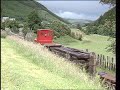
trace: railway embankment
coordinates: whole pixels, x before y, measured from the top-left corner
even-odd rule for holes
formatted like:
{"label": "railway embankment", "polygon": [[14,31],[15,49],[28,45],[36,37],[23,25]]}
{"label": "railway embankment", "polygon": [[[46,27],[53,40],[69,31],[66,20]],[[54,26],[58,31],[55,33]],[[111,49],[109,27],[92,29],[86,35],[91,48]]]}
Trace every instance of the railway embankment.
{"label": "railway embankment", "polygon": [[72,63],[65,59],[53,54],[46,49],[42,46],[38,44],[31,42],[26,41],[22,39],[18,38],[14,36],[9,36],[5,39],[1,39],[1,44],[2,44],[1,48],[2,50],[1,54],[2,58],[1,62],[2,76],[1,80],[2,82],[2,89],[4,89],[6,88],[10,90],[15,90],[19,89],[24,90],[28,90],[49,89],[87,89],[85,90],[92,89],[99,89],[103,90],[99,82],[99,80],[97,76],[94,80],[90,80],[87,74],[83,71],[82,71],[78,68]]}

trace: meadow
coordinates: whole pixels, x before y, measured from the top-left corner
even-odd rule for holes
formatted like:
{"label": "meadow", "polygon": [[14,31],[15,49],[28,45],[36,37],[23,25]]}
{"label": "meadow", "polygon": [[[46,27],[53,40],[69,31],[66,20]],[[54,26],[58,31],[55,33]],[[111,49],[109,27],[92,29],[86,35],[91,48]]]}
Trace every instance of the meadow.
{"label": "meadow", "polygon": [[79,49],[84,50],[88,49],[88,51],[93,52],[95,52],[97,54],[102,54],[106,56],[113,57],[115,58],[115,55],[110,52],[108,52],[106,48],[111,42],[107,40],[110,38],[107,36],[105,36],[94,34],[87,35],[79,30],[80,29],[71,29],[72,32],[82,33],[83,34],[83,38],[82,41],[74,39],[68,36],[63,36],[59,38],[54,40],[54,42],[63,44],[64,45],[68,47],[71,47]]}
{"label": "meadow", "polygon": [[[76,49],[87,51],[85,50],[88,49],[88,52],[94,52],[97,54],[95,55],[100,54],[101,54],[105,56],[105,59],[108,55],[111,59],[112,57],[114,58],[114,62],[116,62],[116,58],[114,54],[112,52],[108,52],[106,48],[111,43],[108,39],[110,38],[108,36],[104,36],[96,34],[93,34],[87,35],[83,32],[81,30],[72,28],[71,31],[71,32],[80,33],[83,35],[82,41],[75,39],[69,36],[63,36],[59,38],[55,39],[54,38],[54,42],[59,43],[67,47],[77,48]],[[113,71],[110,71],[102,67],[100,68],[101,67],[97,67],[97,71],[99,72],[104,71],[114,75],[117,74]]]}
{"label": "meadow", "polygon": [[35,90],[54,89],[87,89],[85,90],[92,89],[99,89],[103,90],[105,88],[102,88],[99,82],[98,76],[96,76],[96,78],[92,80],[90,80],[87,74],[83,71],[76,67],[76,65],[72,63],[65,59],[53,54],[46,49],[42,46],[38,44],[36,44],[32,42],[25,41],[16,37],[10,36],[9,36],[5,39],[1,39],[1,74],[2,72],[1,79],[1,85],[2,90],[8,89],[9,90]]}

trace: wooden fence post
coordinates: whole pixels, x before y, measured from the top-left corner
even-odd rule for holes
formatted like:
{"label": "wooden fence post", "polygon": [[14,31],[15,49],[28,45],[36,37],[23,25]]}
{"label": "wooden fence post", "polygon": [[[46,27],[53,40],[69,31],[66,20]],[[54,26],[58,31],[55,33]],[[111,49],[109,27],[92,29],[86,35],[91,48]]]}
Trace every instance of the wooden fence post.
{"label": "wooden fence post", "polygon": [[106,63],[106,57],[105,60],[105,70],[107,65],[106,66],[107,61]]}
{"label": "wooden fence post", "polygon": [[102,59],[102,53],[100,57],[100,63],[101,61],[100,66],[104,65],[103,64]]}
{"label": "wooden fence post", "polygon": [[86,49],[86,52],[88,52],[88,49]]}
{"label": "wooden fence post", "polygon": [[107,68],[109,71],[109,56],[107,56]]}
{"label": "wooden fence post", "polygon": [[116,62],[114,65],[114,69],[116,72]]}
{"label": "wooden fence post", "polygon": [[108,62],[109,64],[109,70],[111,70],[111,61],[110,63],[111,59],[110,57]]}
{"label": "wooden fence post", "polygon": [[97,65],[100,66],[100,61],[99,57],[100,57],[98,53],[97,58]]}
{"label": "wooden fence post", "polygon": [[101,56],[103,56],[102,59],[102,64],[103,62],[102,67],[105,67],[104,59],[104,55]]}
{"label": "wooden fence post", "polygon": [[115,63],[113,63],[113,71],[115,71]]}
{"label": "wooden fence post", "polygon": [[102,64],[101,59],[101,55],[100,53],[99,59],[100,63],[100,68],[101,66],[101,62]]}
{"label": "wooden fence post", "polygon": [[90,56],[89,63],[88,64],[89,66],[88,71],[91,76],[94,77],[96,73],[96,56],[94,52],[92,52]]}
{"label": "wooden fence post", "polygon": [[108,55],[106,58],[105,56],[101,54],[97,54],[96,57],[96,66],[97,64],[100,68],[103,67],[106,69],[115,71],[116,69],[116,65],[114,61],[114,60],[113,56],[111,59]]}
{"label": "wooden fence post", "polygon": [[113,67],[114,63],[113,65],[114,61],[113,63],[114,59],[115,58],[112,58],[111,63],[111,70],[113,70],[114,66]]}
{"label": "wooden fence post", "polygon": [[109,57],[107,55],[107,62],[106,60],[107,64],[107,69],[109,66],[108,65],[108,61]]}

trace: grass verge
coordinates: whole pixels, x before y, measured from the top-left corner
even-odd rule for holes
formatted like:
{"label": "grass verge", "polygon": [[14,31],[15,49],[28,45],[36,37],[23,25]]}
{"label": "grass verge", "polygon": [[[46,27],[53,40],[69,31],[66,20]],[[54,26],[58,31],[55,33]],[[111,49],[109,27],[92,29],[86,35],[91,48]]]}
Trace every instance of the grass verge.
{"label": "grass verge", "polygon": [[33,42],[28,42],[15,37],[8,37],[5,39],[1,39],[2,43],[2,51],[1,49],[2,59],[1,65],[2,73],[2,79],[1,77],[2,85],[2,89],[17,90],[35,90],[54,89],[87,89],[85,90],[92,89],[99,89],[103,90],[98,80],[98,77],[95,78],[95,80],[90,80],[87,75],[76,67],[75,66],[73,63],[71,63],[63,58],[57,56],[48,51],[48,50],[37,44],[31,43]]}

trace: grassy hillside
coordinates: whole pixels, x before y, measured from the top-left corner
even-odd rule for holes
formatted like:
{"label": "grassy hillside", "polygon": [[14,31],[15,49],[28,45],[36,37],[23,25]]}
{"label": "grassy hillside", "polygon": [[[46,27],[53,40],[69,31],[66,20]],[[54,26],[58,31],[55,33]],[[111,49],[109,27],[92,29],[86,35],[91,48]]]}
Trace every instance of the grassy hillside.
{"label": "grassy hillside", "polygon": [[112,8],[99,17],[99,19],[92,23],[85,25],[87,26],[85,32],[89,34],[97,34],[109,36],[115,37],[115,33],[116,29],[115,31],[116,27],[116,7],[114,7]]}
{"label": "grassy hillside", "polygon": [[25,19],[27,15],[35,9],[38,10],[39,14],[40,17],[48,21],[55,21],[53,20],[59,21],[63,23],[68,23],[68,22],[59,17],[47,9],[46,7],[39,3],[34,0],[2,0],[1,3],[1,15],[3,16],[7,16],[16,18],[20,20],[24,19],[24,17]]}
{"label": "grassy hillside", "polygon": [[1,78],[2,89],[15,90],[33,90],[56,89],[87,89],[85,90],[92,89],[99,89],[103,90],[103,89],[99,84],[97,77],[96,78],[95,80],[89,80],[88,76],[76,67],[75,65],[64,59],[52,54],[42,47],[42,46],[34,44],[33,43],[21,40],[15,37],[9,37],[6,39],[1,39],[2,42],[0,43],[2,44],[1,49],[2,49],[1,56],[2,56],[1,61],[1,71],[2,75]]}
{"label": "grassy hillside", "polygon": [[[106,48],[111,42],[112,41],[108,41],[109,36],[108,38],[108,36],[105,36],[94,34],[87,35],[80,31],[81,30],[76,29],[72,29],[72,33],[73,32],[83,33],[83,37],[82,41],[74,39],[69,36],[65,36],[55,39],[54,42],[59,43],[67,47],[70,47],[86,51],[87,48],[89,52],[95,52],[96,54],[100,54],[105,55],[105,58],[107,58],[107,56],[112,57],[114,58],[114,62],[116,62],[116,58],[114,54],[112,52],[108,52]],[[96,68],[98,72],[102,72],[104,71],[113,75],[117,74],[113,71],[110,71],[104,68],[100,68],[98,67]]]}
{"label": "grassy hillside", "polygon": [[[97,54],[102,54],[106,56],[115,57],[115,55],[110,52],[107,52],[107,51],[106,47],[112,42],[108,41],[108,38],[110,37],[95,34],[87,35],[83,34],[83,40],[81,41],[74,39],[68,36],[61,37],[57,39],[53,40],[57,43],[60,43],[66,46],[75,48],[79,49],[84,50],[88,49],[89,51],[94,52]],[[73,31],[76,29],[72,29]],[[78,32],[77,29],[76,31]]]}

